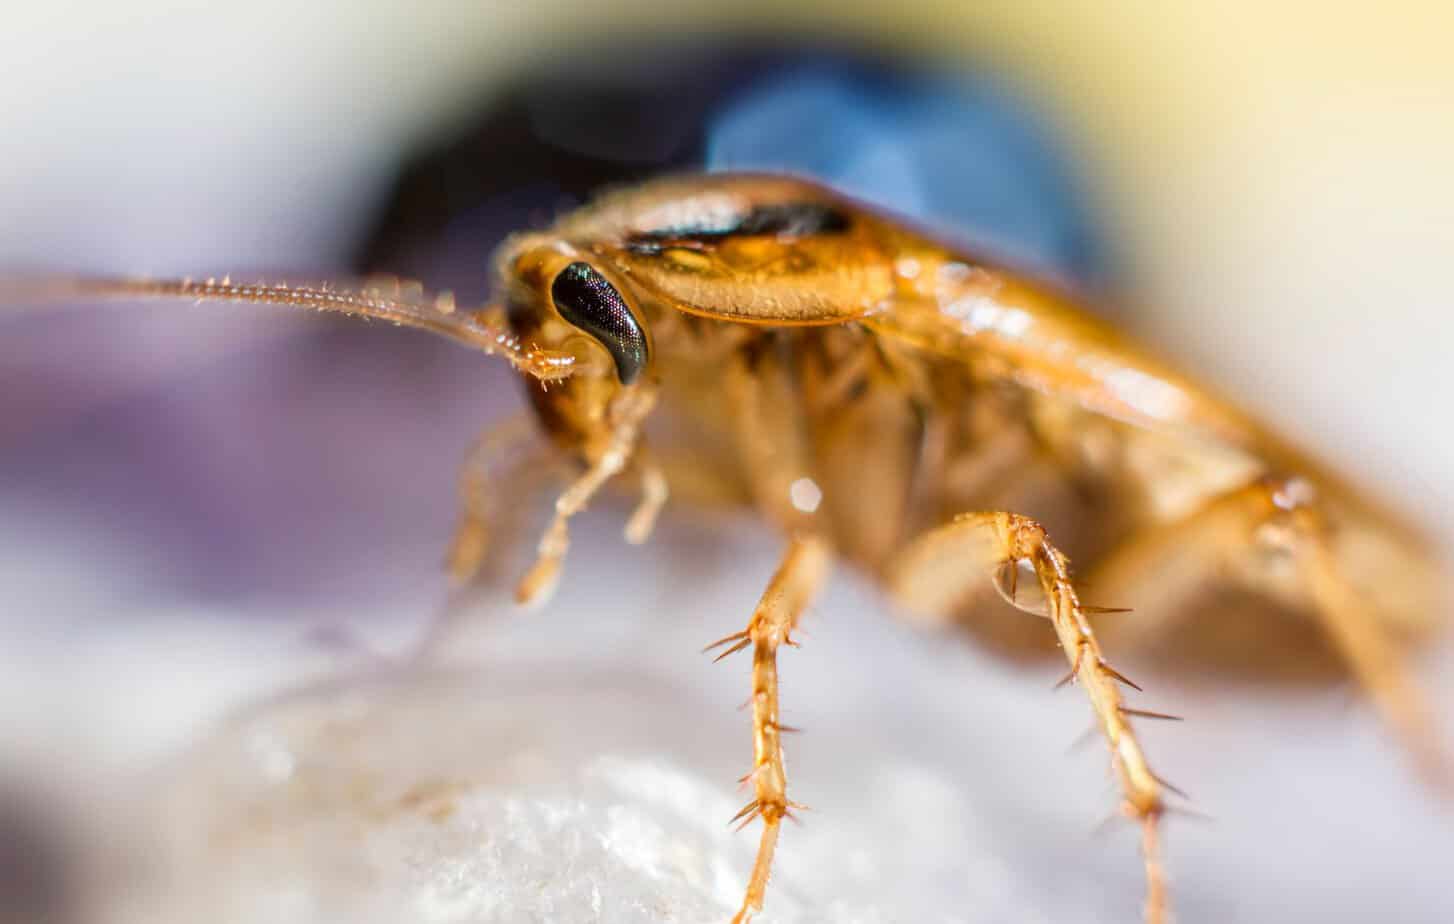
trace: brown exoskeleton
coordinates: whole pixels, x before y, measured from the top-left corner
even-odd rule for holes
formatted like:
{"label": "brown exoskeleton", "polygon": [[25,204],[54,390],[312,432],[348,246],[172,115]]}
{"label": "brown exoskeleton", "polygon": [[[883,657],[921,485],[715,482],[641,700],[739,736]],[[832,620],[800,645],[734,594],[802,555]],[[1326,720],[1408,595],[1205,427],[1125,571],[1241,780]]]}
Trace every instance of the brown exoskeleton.
{"label": "brown exoskeleton", "polygon": [[[627,472],[640,483],[641,503],[626,526],[629,540],[644,542],[672,484],[708,484],[741,499],[782,531],[788,548],[747,626],[710,647],[752,651],[753,799],[734,820],[765,823],[737,922],[761,908],[781,820],[791,815],[780,738],[776,656],[837,556],[864,568],[913,611],[959,623],[1009,653],[1047,652],[1056,641],[1093,708],[1123,794],[1122,810],[1142,824],[1149,922],[1169,915],[1156,842],[1170,787],[1149,767],[1131,719],[1166,717],[1125,704],[1121,687],[1134,685],[1109,664],[1103,651],[1140,649],[1166,659],[1284,673],[1289,665],[1331,664],[1354,674],[1431,776],[1445,772],[1426,709],[1401,660],[1442,623],[1435,570],[1418,535],[1244,414],[1155,360],[1051,288],[990,266],[812,183],[783,177],[718,175],[667,179],[613,194],[539,232],[513,236],[495,256],[499,303],[478,311],[457,311],[451,298],[400,288],[313,288],[188,281],[70,280],[39,283],[30,294],[140,296],[277,303],[346,312],[432,330],[509,360],[526,378],[539,425],[581,472],[563,492],[516,598],[538,602],[554,585],[569,544],[569,522],[611,478]],[[487,528],[481,458],[465,471],[466,508],[450,557],[455,576],[466,580],[478,568]],[[686,457],[647,453],[645,426],[675,414]],[[1072,556],[1101,601],[1135,609],[1091,626],[1100,608],[1083,604],[1069,565]],[[1050,622],[1024,618],[988,594]]]}

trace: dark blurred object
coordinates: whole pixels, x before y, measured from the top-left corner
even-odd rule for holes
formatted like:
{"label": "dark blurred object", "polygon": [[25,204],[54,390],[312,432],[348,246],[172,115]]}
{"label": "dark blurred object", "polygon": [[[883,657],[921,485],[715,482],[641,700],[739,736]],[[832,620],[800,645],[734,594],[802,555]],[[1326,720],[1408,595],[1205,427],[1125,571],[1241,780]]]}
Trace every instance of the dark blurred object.
{"label": "dark blurred object", "polygon": [[76,853],[64,841],[64,828],[30,793],[0,787],[0,924],[70,924],[78,919],[79,905],[70,863]]}
{"label": "dark blurred object", "polygon": [[1059,144],[1009,88],[988,76],[929,69],[884,54],[843,48],[676,42],[669,45],[631,44],[583,48],[552,56],[547,66],[514,80],[447,139],[420,153],[402,167],[385,209],[357,252],[360,269],[409,275],[457,292],[467,303],[487,297],[489,255],[501,238],[513,230],[541,227],[607,185],[630,183],[668,172],[708,169],[776,170],[807,174],[1038,270],[1085,285],[1099,283],[1107,267]]}

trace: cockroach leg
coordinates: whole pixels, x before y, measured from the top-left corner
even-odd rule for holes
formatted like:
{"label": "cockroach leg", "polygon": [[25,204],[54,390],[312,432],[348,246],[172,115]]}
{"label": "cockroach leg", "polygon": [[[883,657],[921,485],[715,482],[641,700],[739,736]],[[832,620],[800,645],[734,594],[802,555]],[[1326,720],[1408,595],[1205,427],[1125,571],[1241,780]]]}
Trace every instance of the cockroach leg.
{"label": "cockroach leg", "polygon": [[734,643],[727,653],[752,647],[754,769],[742,779],[754,787],[754,798],[729,823],[745,826],[760,817],[764,823],[759,848],[741,907],[732,920],[732,924],[746,924],[762,906],[782,819],[797,805],[786,798],[786,777],[780,737],[785,729],[779,722],[777,651],[782,644],[791,644],[790,635],[800,616],[827,577],[831,564],[831,552],[826,542],[813,536],[793,539],[744,631],[723,639],[717,644]]}
{"label": "cockroach leg", "polygon": [[1429,783],[1447,793],[1454,792],[1454,769],[1422,694],[1411,681],[1408,666],[1403,662],[1385,630],[1342,574],[1329,547],[1326,528],[1316,507],[1310,504],[1289,512],[1296,529],[1293,551],[1299,572],[1324,628],[1352,668],[1355,675],[1406,746]]}
{"label": "cockroach leg", "polygon": [[553,518],[538,544],[536,561],[516,585],[515,600],[521,604],[541,604],[547,599],[557,583],[561,564],[569,548],[569,519],[582,510],[606,482],[625,469],[637,447],[641,424],[654,405],[656,395],[646,388],[638,388],[619,397],[611,409],[612,420],[607,438],[598,450],[588,453],[589,463],[586,471],[577,477],[556,500]]}
{"label": "cockroach leg", "polygon": [[517,491],[522,479],[537,478],[548,470],[548,447],[536,438],[538,429],[534,420],[526,414],[519,414],[484,433],[469,450],[459,475],[460,517],[446,556],[446,568],[456,584],[465,584],[477,575],[489,551],[490,532],[496,515],[492,488],[501,483],[509,485],[512,493]]}
{"label": "cockroach leg", "polygon": [[624,537],[629,544],[642,545],[650,538],[659,515],[669,498],[669,485],[664,470],[647,449],[643,446],[637,448],[636,463],[640,472],[641,499],[629,519],[624,529]]}
{"label": "cockroach leg", "polygon": [[1107,663],[1070,577],[1068,561],[1036,520],[1006,512],[964,513],[948,525],[926,533],[911,544],[890,575],[903,600],[942,597],[939,587],[917,595],[914,582],[944,580],[938,569],[922,567],[927,563],[956,560],[976,566],[985,577],[993,580],[1001,568],[1027,561],[1040,581],[1045,610],[1025,609],[1049,617],[1071,670],[1068,678],[1079,682],[1090,701],[1100,730],[1109,746],[1123,796],[1122,813],[1141,821],[1147,886],[1145,917],[1147,924],[1162,924],[1169,914],[1165,882],[1157,850],[1157,826],[1166,809],[1162,783],[1149,766],[1122,702],[1120,684],[1136,686]]}
{"label": "cockroach leg", "polygon": [[1160,857],[1160,812],[1152,813],[1143,813],[1140,817],[1142,832],[1142,853],[1145,864],[1145,875],[1147,886],[1144,915],[1148,922],[1161,922],[1167,918],[1166,909],[1169,903],[1165,876]]}
{"label": "cockroach leg", "polygon": [[582,510],[602,485],[625,467],[631,444],[613,440],[612,445],[556,499],[553,518],[538,544],[536,561],[520,580],[515,591],[516,602],[522,604],[540,604],[546,601],[556,586],[561,564],[569,548],[569,519]]}
{"label": "cockroach leg", "polygon": [[[1320,504],[1307,482],[1296,478],[1264,478],[1224,493],[1181,520],[1141,534],[1107,558],[1091,576],[1101,592],[1124,597],[1152,586],[1158,588],[1155,607],[1138,607],[1136,619],[1116,626],[1118,630],[1152,635],[1163,627],[1146,614],[1178,611],[1181,597],[1197,592],[1209,574],[1243,575],[1251,588],[1276,595],[1285,591],[1274,579],[1256,583],[1265,572],[1227,567],[1275,544],[1294,561],[1294,603],[1308,606],[1430,782],[1445,790],[1454,784],[1454,774],[1423,696],[1415,687],[1384,624],[1344,577],[1334,556]],[[1267,531],[1260,529],[1271,524],[1284,528]]]}

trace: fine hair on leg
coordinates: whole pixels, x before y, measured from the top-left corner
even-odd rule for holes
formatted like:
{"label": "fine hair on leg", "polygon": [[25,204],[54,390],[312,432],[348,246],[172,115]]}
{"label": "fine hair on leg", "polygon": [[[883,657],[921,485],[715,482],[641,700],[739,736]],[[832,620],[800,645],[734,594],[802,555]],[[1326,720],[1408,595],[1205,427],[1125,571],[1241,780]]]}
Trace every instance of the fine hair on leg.
{"label": "fine hair on leg", "polygon": [[730,821],[744,827],[760,817],[764,824],[757,855],[741,907],[731,921],[735,924],[746,924],[762,907],[782,819],[801,806],[787,798],[781,736],[787,729],[780,721],[777,655],[780,645],[795,645],[790,635],[806,607],[827,578],[831,565],[831,552],[826,542],[814,537],[793,538],[745,630],[722,638],[704,650],[727,646],[715,660],[745,649],[752,648],[752,700],[754,767],[741,781],[752,785],[755,797]]}

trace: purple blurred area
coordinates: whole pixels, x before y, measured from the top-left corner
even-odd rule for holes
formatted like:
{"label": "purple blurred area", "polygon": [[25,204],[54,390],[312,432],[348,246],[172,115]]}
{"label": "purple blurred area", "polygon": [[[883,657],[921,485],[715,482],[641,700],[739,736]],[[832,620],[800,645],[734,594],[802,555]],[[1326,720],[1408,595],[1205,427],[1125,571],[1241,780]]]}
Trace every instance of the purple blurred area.
{"label": "purple blurred area", "polygon": [[[198,308],[206,316],[181,319],[172,307],[125,309],[140,325],[168,324],[168,348],[116,362],[115,344],[137,333],[114,313],[28,318],[7,328],[7,339],[34,349],[19,369],[5,367],[5,486],[0,501],[49,520],[53,527],[89,534],[87,542],[124,549],[139,581],[224,603],[382,591],[400,578],[391,557],[446,533],[454,505],[453,474],[471,433],[515,402],[511,378],[426,338],[389,329],[335,330],[333,323],[264,316],[239,319],[230,309]],[[433,578],[437,561],[400,563]],[[67,335],[65,320],[89,322]],[[127,328],[105,337],[112,324]]]}

